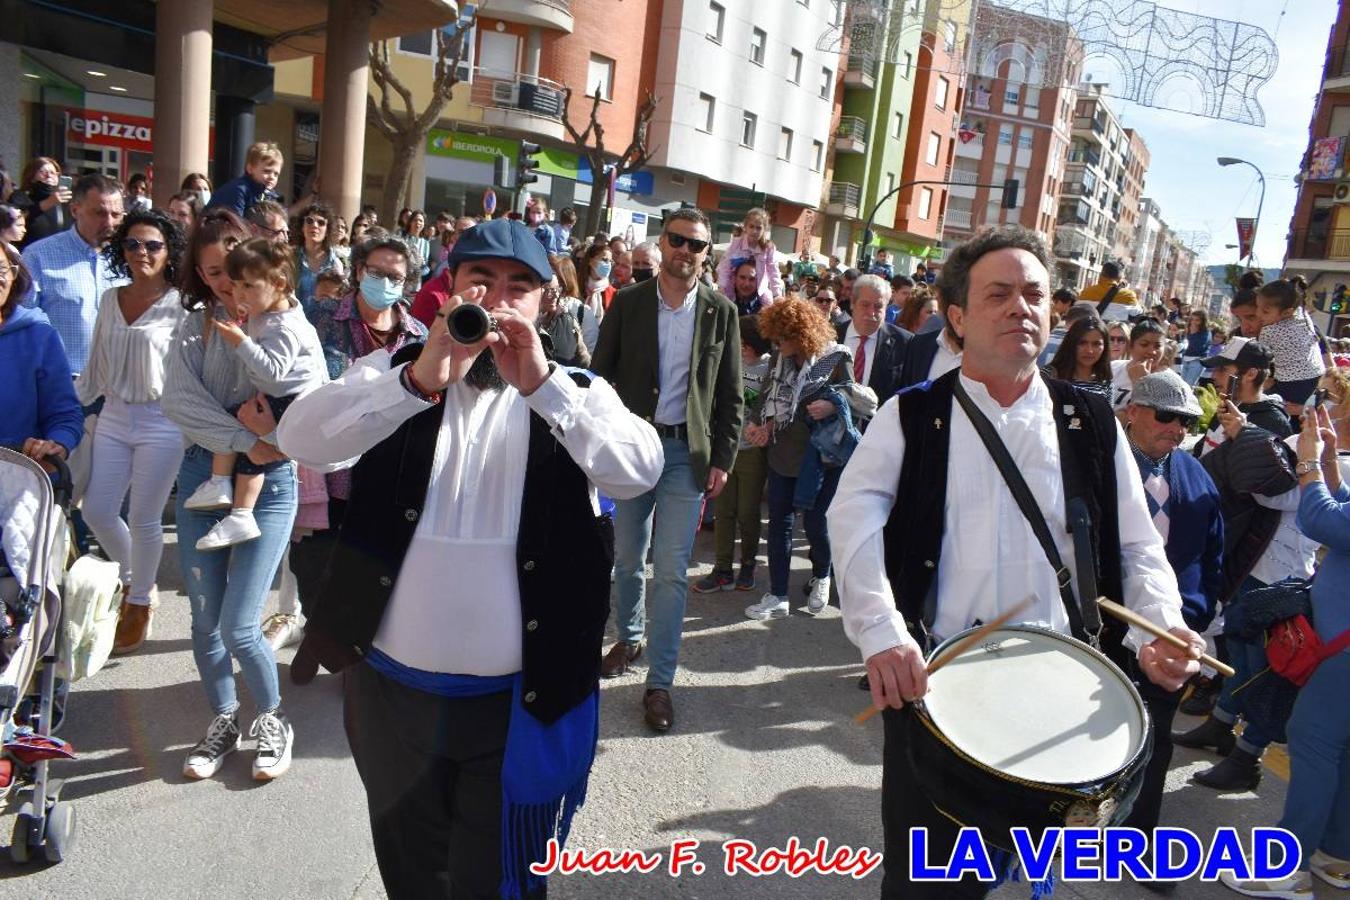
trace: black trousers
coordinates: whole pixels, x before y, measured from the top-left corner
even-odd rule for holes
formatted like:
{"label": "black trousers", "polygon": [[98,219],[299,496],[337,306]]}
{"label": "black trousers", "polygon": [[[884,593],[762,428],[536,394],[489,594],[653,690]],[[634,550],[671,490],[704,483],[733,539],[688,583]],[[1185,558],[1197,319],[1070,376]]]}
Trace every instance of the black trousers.
{"label": "black trousers", "polygon": [[347,501],[330,497],[328,504],[329,528],[306,536],[292,545],[289,557],[291,570],[296,578],[298,597],[302,612],[308,617],[312,603],[320,596],[326,582],[330,559],[337,545],[341,527],[346,511]]}
{"label": "black trousers", "polygon": [[[970,875],[957,882],[909,882],[909,828],[927,827],[928,864],[946,865],[959,832],[959,826],[935,809],[919,785],[904,754],[904,738],[900,712],[887,709],[883,714],[885,725],[882,798],[885,842],[884,849],[882,896],[886,900],[962,900],[985,897],[991,888]],[[1170,736],[1173,719],[1180,701],[1180,692],[1167,692],[1146,679],[1133,661],[1123,668],[1136,685],[1153,722],[1152,753],[1144,775],[1139,795],[1124,825],[1150,832],[1158,826],[1164,785],[1174,748]]]}
{"label": "black trousers", "polygon": [[[405,687],[362,663],[344,671],[344,725],[355,762],[366,791],[372,837],[382,880],[391,900],[430,900],[434,898],[496,900],[500,881],[501,833],[501,772],[512,695],[508,692],[479,697],[446,698]],[[543,898],[544,889],[529,896]]]}

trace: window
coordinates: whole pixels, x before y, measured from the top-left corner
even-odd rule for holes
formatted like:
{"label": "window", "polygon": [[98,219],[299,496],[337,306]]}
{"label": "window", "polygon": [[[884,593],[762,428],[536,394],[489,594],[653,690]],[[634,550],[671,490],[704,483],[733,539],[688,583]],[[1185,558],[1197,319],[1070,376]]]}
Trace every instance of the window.
{"label": "window", "polygon": [[[479,73],[490,78],[513,78],[519,70],[518,65],[520,40],[518,36],[506,33],[483,31],[480,38],[479,51]],[[587,89],[588,93],[593,91],[593,80]]]}
{"label": "window", "polygon": [[699,98],[700,104],[703,111],[703,126],[699,129],[710,134],[714,129],[715,103],[715,97],[705,93],[700,93]]}
{"label": "window", "polygon": [[926,220],[930,218],[933,196],[933,192],[930,188],[922,187],[920,193],[918,211],[919,218]]}
{"label": "window", "polygon": [[886,175],[887,194],[889,194],[895,189],[896,183],[894,173],[888,173]]}
{"label": "window", "polygon": [[935,104],[937,109],[941,110],[945,110],[947,105],[949,88],[950,86],[948,80],[942,77],[938,77],[935,90]]}
{"label": "window", "polygon": [[904,114],[897,112],[894,117],[892,136],[898,139],[903,137],[904,133]]}
{"label": "window", "polygon": [[803,53],[793,48],[790,52],[789,79],[793,84],[800,84],[803,64]]}
{"label": "window", "polygon": [[719,2],[710,2],[709,6],[710,16],[710,29],[706,36],[711,40],[717,43],[722,43],[725,18],[725,9]]}
{"label": "window", "polygon": [[750,60],[757,65],[764,65],[764,59],[767,40],[767,36],[766,32],[758,28],[753,29],[751,46],[750,51]]}
{"label": "window", "polygon": [[821,71],[821,79],[819,95],[822,99],[829,99],[833,88],[833,74],[831,69],[823,67]]}
{"label": "window", "polygon": [[398,48],[401,52],[420,55],[429,56],[433,54],[435,46],[434,38],[432,30],[420,33],[402,36],[398,40]]}
{"label": "window", "polygon": [[1015,84],[1009,84],[1006,89],[1005,94],[1005,103],[1013,105],[1019,104],[1021,100],[1021,85]]}
{"label": "window", "polygon": [[903,77],[909,78],[912,72],[913,60],[912,53],[907,51],[904,54]]}
{"label": "window", "polygon": [[811,172],[820,172],[822,167],[824,154],[824,144],[820,141],[812,141],[812,160]]}
{"label": "window", "polygon": [[1019,149],[1031,150],[1033,146],[1033,133],[1024,129],[1018,136],[1017,145]]}
{"label": "window", "polygon": [[592,53],[589,60],[586,87],[590,96],[595,96],[595,92],[598,87],[600,97],[605,100],[612,100],[612,91],[615,61],[597,54]]}
{"label": "window", "polygon": [[938,165],[942,140],[940,135],[935,132],[930,132],[927,143],[925,155],[925,161],[927,165],[932,166]]}
{"label": "window", "polygon": [[998,143],[1001,145],[1011,146],[1013,141],[1012,138],[1012,126],[1006,123],[999,126]]}
{"label": "window", "polygon": [[778,158],[781,160],[789,161],[792,155],[793,137],[793,130],[783,127],[780,131],[780,139],[778,153]]}
{"label": "window", "polygon": [[741,145],[750,148],[754,147],[757,123],[757,115],[746,111],[743,115]]}

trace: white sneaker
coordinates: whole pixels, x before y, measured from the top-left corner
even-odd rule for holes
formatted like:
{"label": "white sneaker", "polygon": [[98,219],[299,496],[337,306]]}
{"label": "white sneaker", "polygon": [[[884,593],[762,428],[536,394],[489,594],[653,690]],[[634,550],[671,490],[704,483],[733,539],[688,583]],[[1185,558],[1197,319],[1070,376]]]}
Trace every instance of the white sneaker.
{"label": "white sneaker", "polygon": [[762,598],[760,602],[749,606],[745,608],[745,614],[748,618],[758,620],[766,620],[774,618],[787,618],[790,613],[789,603],[787,597],[779,597],[767,592]]}
{"label": "white sneaker", "polygon": [[258,738],[256,753],[252,769],[254,780],[267,781],[282,776],[289,768],[292,756],[293,728],[285,718],[276,712],[263,712],[255,719],[250,729],[249,736]]}
{"label": "white sneaker", "polygon": [[262,629],[263,637],[274,652],[299,642],[303,635],[303,628],[300,623],[298,615],[275,613],[263,622]]}
{"label": "white sneaker", "polygon": [[1221,880],[1225,886],[1243,895],[1260,898],[1273,898],[1273,900],[1311,900],[1315,897],[1310,872],[1301,871],[1283,879],[1256,879],[1241,881],[1232,876],[1231,872],[1221,873]]}
{"label": "white sneaker", "polygon": [[232,479],[227,476],[221,477],[213,476],[200,484],[190,497],[184,501],[184,508],[192,510],[203,510],[226,509],[231,507],[233,502],[233,486]]}
{"label": "white sneaker", "polygon": [[831,584],[831,576],[813,577],[808,600],[808,611],[813,614],[817,614],[821,612],[828,606],[828,602]]}
{"label": "white sneaker", "polygon": [[250,509],[233,509],[230,514],[215,524],[209,532],[196,542],[196,550],[208,551],[231,546],[258,538],[262,534]]}
{"label": "white sneaker", "polygon": [[1318,850],[1313,853],[1310,862],[1311,872],[1325,882],[1335,887],[1343,889],[1350,889],[1350,860],[1341,859]]}
{"label": "white sneaker", "polygon": [[226,715],[222,714],[215,717],[208,727],[206,735],[189,753],[184,764],[183,773],[188,779],[198,780],[210,778],[218,772],[228,754],[238,749],[241,743],[241,734],[234,714]]}

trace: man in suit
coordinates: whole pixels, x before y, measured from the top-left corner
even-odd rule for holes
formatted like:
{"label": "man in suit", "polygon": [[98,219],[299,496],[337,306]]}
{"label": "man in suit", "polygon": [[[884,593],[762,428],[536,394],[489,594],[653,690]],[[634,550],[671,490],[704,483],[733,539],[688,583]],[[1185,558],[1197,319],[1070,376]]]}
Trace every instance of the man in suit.
{"label": "man in suit", "polygon": [[935,379],[960,365],[963,351],[961,342],[945,319],[946,304],[939,298],[943,313],[932,317],[909,344],[901,370],[898,388],[902,389],[921,382]]}
{"label": "man in suit", "polygon": [[900,377],[908,346],[914,336],[907,330],[885,322],[886,308],[891,298],[891,284],[876,274],[858,277],[853,286],[852,321],[837,326],[839,341],[852,351],[855,381],[868,386],[875,392],[879,404],[883,403],[900,389]]}
{"label": "man in suit", "polygon": [[[602,660],[601,675],[616,678],[642,653],[645,630],[649,667],[643,703],[645,722],[656,732],[666,732],[675,720],[670,692],[676,671],[687,593],[687,572],[703,495],[714,499],[724,486],[735,459],[743,415],[739,324],[735,304],[699,279],[711,243],[708,218],[695,208],[683,208],[668,214],[660,240],[661,262],[658,277],[621,290],[603,320],[591,369],[613,384],[628,409],[653,424],[661,437],[666,461],[656,488],[634,499],[617,501],[615,517],[618,640]],[[644,565],[656,526],[649,628],[646,624]]]}

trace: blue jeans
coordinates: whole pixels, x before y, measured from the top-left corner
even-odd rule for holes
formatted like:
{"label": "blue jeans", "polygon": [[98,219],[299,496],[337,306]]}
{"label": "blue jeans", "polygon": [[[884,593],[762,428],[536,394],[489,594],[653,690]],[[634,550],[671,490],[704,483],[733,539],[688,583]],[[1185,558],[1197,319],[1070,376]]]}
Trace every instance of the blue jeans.
{"label": "blue jeans", "polygon": [[1350,652],[1341,652],[1321,664],[1300,691],[1287,727],[1291,772],[1283,815],[1278,826],[1288,829],[1299,839],[1303,852],[1303,869],[1308,870],[1311,853],[1318,849],[1341,859],[1350,858],[1350,706],[1345,703],[1344,687],[1350,680]]}
{"label": "blue jeans", "polygon": [[1204,371],[1202,364],[1202,358],[1188,358],[1183,359],[1182,370],[1181,375],[1188,385],[1192,386],[1196,385]]}
{"label": "blue jeans", "polygon": [[[647,631],[648,689],[671,689],[676,671],[688,590],[687,575],[704,491],[695,483],[686,442],[663,437],[664,469],[655,487],[637,498],[616,501],[615,522],[616,551],[615,582],[617,593],[616,622],[619,640],[635,645]],[[652,588],[646,606],[644,568],[649,547],[654,535]]]}
{"label": "blue jeans", "polygon": [[[1245,751],[1259,756],[1272,741],[1272,737],[1262,729],[1262,723],[1246,715],[1242,702],[1243,692],[1233,693],[1269,666],[1264,643],[1241,640],[1233,635],[1225,635],[1225,645],[1229,664],[1235,669],[1235,675],[1224,679],[1213,714],[1216,719],[1227,724],[1233,724],[1241,714],[1247,724],[1238,739],[1238,746]],[[1240,603],[1243,595],[1251,591],[1266,587],[1265,583],[1249,576],[1241,585],[1232,602]]]}
{"label": "blue jeans", "polygon": [[179,548],[186,593],[189,597],[194,658],[212,710],[225,715],[238,707],[232,659],[238,662],[244,679],[259,711],[274,710],[280,706],[280,690],[275,657],[260,631],[260,617],[272,582],[287,545],[297,509],[297,485],[294,464],[268,471],[254,515],[262,534],[257,539],[219,550],[201,552],[194,546],[227,511],[195,511],[184,509],[184,502],[211,473],[212,454],[195,445],[188,450],[180,467],[176,508]]}
{"label": "blue jeans", "polygon": [[[788,593],[792,539],[796,513],[793,502],[797,479],[781,475],[770,467],[767,484],[768,516],[767,542],[771,593],[778,597],[786,597]],[[803,513],[804,528],[809,544],[809,556],[814,577],[824,577],[830,574],[832,558],[826,522],[826,514],[840,480],[842,468],[825,469],[824,480],[816,497],[813,508]]]}

